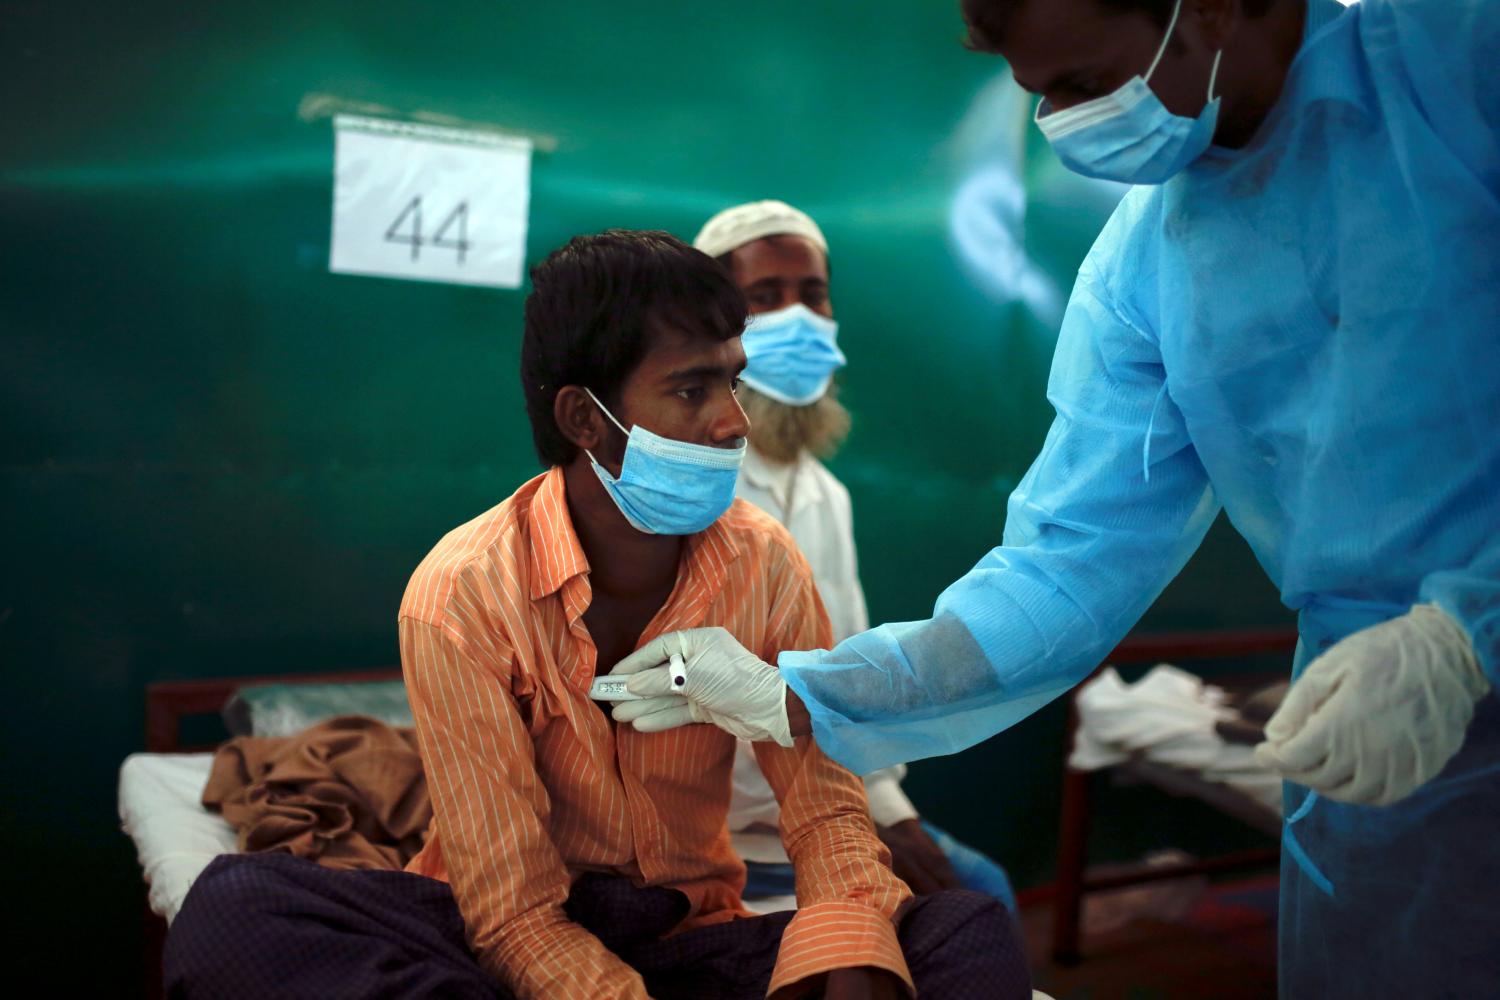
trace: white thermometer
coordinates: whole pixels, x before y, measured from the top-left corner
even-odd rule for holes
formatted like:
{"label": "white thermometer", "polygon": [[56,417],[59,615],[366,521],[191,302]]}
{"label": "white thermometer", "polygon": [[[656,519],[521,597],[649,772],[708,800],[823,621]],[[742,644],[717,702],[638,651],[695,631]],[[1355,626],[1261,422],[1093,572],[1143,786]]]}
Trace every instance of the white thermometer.
{"label": "white thermometer", "polygon": [[596,676],[590,686],[589,695],[591,699],[611,702],[618,701],[641,700],[641,696],[630,693],[627,688],[628,676]]}
{"label": "white thermometer", "polygon": [[[619,701],[642,700],[642,696],[630,693],[628,689],[628,676],[617,676],[606,675],[593,678],[588,692],[591,699],[610,702]],[[684,661],[679,653],[672,653],[669,660],[669,673],[675,690],[680,690],[686,682]]]}

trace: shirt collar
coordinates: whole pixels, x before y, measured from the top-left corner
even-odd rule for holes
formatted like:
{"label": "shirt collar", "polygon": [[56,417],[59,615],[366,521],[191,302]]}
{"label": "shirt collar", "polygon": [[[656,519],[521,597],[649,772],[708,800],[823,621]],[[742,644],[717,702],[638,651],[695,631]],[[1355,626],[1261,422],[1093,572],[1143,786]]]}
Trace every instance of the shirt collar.
{"label": "shirt collar", "polygon": [[[538,600],[558,592],[569,580],[589,573],[590,566],[572,523],[566,495],[565,478],[561,467],[554,467],[545,474],[532,499],[527,524],[532,600]],[[710,598],[721,590],[730,564],[741,555],[741,545],[725,524],[726,516],[721,517],[703,531],[688,537],[686,549],[679,567],[680,578],[676,590],[683,591],[690,589]]]}
{"label": "shirt collar", "polygon": [[533,496],[527,523],[530,569],[531,599],[537,600],[557,592],[568,579],[588,573],[589,565],[572,523],[567,501],[564,475],[561,467],[557,466],[547,471]]}
{"label": "shirt collar", "polygon": [[673,592],[640,637],[640,646],[667,632],[703,626],[710,605],[723,589],[728,579],[730,565],[741,553],[741,545],[724,522],[733,515],[731,511],[702,532],[688,537]]}
{"label": "shirt collar", "polygon": [[716,592],[721,588],[728,566],[740,556],[743,547],[725,523],[727,512],[703,531],[688,537],[687,548],[683,562],[689,577],[711,584],[709,589]]}

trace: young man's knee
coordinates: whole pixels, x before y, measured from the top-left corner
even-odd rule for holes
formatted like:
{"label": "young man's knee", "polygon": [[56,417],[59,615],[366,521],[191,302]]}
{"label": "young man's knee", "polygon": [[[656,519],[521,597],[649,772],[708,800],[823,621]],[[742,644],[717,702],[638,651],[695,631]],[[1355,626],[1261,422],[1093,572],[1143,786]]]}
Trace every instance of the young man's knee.
{"label": "young man's knee", "polygon": [[225,855],[214,860],[195,881],[185,900],[178,919],[185,915],[201,918],[211,915],[237,915],[241,920],[248,915],[274,911],[277,904],[287,891],[295,891],[300,883],[288,869],[287,862],[297,863],[296,859],[271,855]]}
{"label": "young man's knee", "polygon": [[247,907],[253,907],[265,897],[261,889],[262,877],[233,858],[217,859],[195,880],[173,924],[174,928],[195,924],[199,921],[244,913]]}
{"label": "young man's knee", "polygon": [[169,970],[190,971],[209,958],[222,964],[256,963],[264,959],[266,935],[284,932],[287,916],[300,908],[289,904],[300,888],[293,868],[298,859],[265,855],[234,855],[217,858],[196,880],[170,928],[164,953]]}
{"label": "young man's knee", "polygon": [[246,861],[244,856],[228,856],[217,859],[196,879],[171,927],[164,950],[164,973],[168,995],[174,998],[228,996],[235,991],[226,988],[240,981],[245,971],[254,969],[272,956],[260,952],[266,904],[275,893],[266,891],[282,878],[279,872],[263,870],[265,866]]}

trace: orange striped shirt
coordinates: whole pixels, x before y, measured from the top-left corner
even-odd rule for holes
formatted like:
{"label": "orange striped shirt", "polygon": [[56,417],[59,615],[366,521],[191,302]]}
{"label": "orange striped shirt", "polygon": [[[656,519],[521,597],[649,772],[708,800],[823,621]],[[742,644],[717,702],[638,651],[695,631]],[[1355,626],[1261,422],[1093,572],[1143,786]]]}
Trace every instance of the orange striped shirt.
{"label": "orange striped shirt", "polygon": [[[591,598],[588,563],[571,523],[561,469],[555,468],[526,484],[498,507],[449,533],[421,563],[408,586],[400,612],[401,658],[434,805],[433,835],[408,870],[450,882],[480,965],[521,997],[641,998],[647,995],[639,975],[563,912],[571,881],[583,871],[602,871],[685,892],[692,906],[680,930],[747,915],[739,899],[746,872],[730,846],[726,822],[735,739],[711,725],[695,725],[653,735],[614,725],[587,696],[598,663],[583,617]],[[784,935],[770,987],[773,991],[834,968],[869,966],[887,969],[912,986],[891,917],[910,892],[888,869],[889,854],[874,834],[861,782],[803,738],[792,749],[758,743],[757,758],[782,806],[782,836],[795,868],[799,909]],[[831,631],[806,563],[783,527],[754,507],[738,500],[713,526],[687,540],[675,589],[640,638],[640,644],[674,629],[720,624],[770,663],[781,650],[828,646]]]}

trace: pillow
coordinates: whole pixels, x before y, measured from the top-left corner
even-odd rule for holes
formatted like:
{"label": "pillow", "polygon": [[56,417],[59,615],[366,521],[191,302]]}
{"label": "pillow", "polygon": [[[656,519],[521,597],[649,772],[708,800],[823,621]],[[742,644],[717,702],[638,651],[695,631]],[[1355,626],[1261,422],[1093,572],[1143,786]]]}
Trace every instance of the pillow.
{"label": "pillow", "polygon": [[341,715],[361,715],[371,717],[396,728],[410,728],[414,725],[403,682],[394,680],[375,682],[298,684],[277,683],[240,688],[225,704],[221,714],[229,732],[235,736],[282,737],[294,735],[317,723]]}

